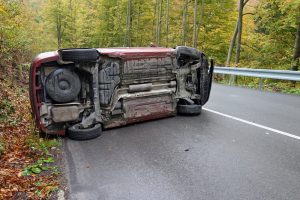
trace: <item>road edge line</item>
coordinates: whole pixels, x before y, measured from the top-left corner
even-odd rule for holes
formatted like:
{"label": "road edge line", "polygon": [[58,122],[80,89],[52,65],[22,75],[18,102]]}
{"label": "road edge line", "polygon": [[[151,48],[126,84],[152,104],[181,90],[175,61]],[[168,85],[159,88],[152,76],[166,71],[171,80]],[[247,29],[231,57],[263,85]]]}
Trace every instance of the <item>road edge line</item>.
{"label": "road edge line", "polygon": [[300,140],[300,136],[298,136],[282,131],[266,126],[252,122],[246,120],[233,116],[216,111],[206,108],[201,108],[204,110],[221,116],[235,120],[241,122],[246,123],[246,124],[261,128],[266,130],[271,131],[278,134],[293,138],[299,140]]}

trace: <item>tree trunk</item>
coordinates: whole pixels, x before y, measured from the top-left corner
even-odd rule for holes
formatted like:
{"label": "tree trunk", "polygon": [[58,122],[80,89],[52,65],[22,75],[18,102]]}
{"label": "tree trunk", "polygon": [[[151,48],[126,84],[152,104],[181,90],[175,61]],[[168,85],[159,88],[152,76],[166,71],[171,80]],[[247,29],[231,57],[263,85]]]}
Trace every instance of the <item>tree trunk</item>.
{"label": "tree trunk", "polygon": [[162,1],[164,0],[160,0],[159,10],[158,19],[158,23],[157,38],[157,46],[160,46],[161,30],[162,15]]}
{"label": "tree trunk", "polygon": [[239,22],[237,21],[233,36],[232,37],[231,43],[228,51],[227,59],[226,63],[226,67],[229,67],[230,66],[230,62],[232,55],[233,50],[235,43],[238,31],[238,26]]}
{"label": "tree trunk", "polygon": [[[122,32],[123,27],[122,26],[122,22],[123,16],[121,12],[119,12],[118,15],[118,29],[117,27],[118,35],[118,46],[121,46],[122,44],[123,34],[121,34]],[[121,8],[120,4],[117,4],[117,10],[121,10]],[[124,43],[123,41],[123,46],[125,46]]]}
{"label": "tree trunk", "polygon": [[127,16],[126,25],[127,29],[126,40],[126,46],[130,47],[131,45],[131,0],[128,0],[127,11]]}
{"label": "tree trunk", "polygon": [[158,6],[158,0],[155,0],[154,8],[154,12],[153,25],[153,42],[156,41],[156,23],[158,10],[156,9],[158,9],[157,4]]}
{"label": "tree trunk", "polygon": [[293,63],[292,70],[297,71],[298,71],[299,67],[300,50],[300,15],[299,13],[298,22],[297,32],[296,34],[295,45],[293,59]]}
{"label": "tree trunk", "polygon": [[140,32],[140,3],[138,6],[137,21],[136,36],[136,45],[139,46],[140,46],[140,39],[139,41],[140,36],[139,38]]}
{"label": "tree trunk", "polygon": [[196,47],[198,47],[198,41],[200,30],[201,27],[203,23],[204,7],[204,0],[201,0],[200,9],[200,17],[199,22],[197,26],[197,31],[195,41],[196,39],[195,44],[196,42]]}
{"label": "tree trunk", "polygon": [[[295,43],[293,58],[291,69],[291,70],[296,71],[298,71],[300,62],[299,63],[300,53],[300,11],[298,17],[297,29]],[[294,81],[291,82],[292,86],[293,87],[297,86],[296,85],[296,82]]]}
{"label": "tree trunk", "polygon": [[196,45],[197,41],[196,43],[197,31],[197,9],[198,11],[197,6],[197,0],[194,0],[194,15],[193,30],[193,47],[196,48],[197,44]]}
{"label": "tree trunk", "polygon": [[78,45],[77,38],[77,28],[76,24],[77,16],[77,4],[76,0],[69,0],[69,10],[68,14],[70,18],[68,21],[69,25],[70,24],[68,28],[70,33],[68,35],[69,42],[71,46],[76,46]]}
{"label": "tree trunk", "polygon": [[168,41],[169,43],[168,38],[169,40],[168,36],[169,32],[168,34],[169,30],[169,16],[170,4],[170,0],[167,0],[167,4],[166,17],[166,47],[168,47]]}
{"label": "tree trunk", "polygon": [[183,10],[183,14],[182,29],[182,45],[185,46],[186,44],[186,29],[187,25],[186,27],[187,19],[187,14],[188,4],[188,0],[185,0],[185,2]]}
{"label": "tree trunk", "polygon": [[56,29],[57,33],[57,42],[58,48],[59,50],[62,46],[62,26],[61,22],[62,23],[61,19],[61,15],[59,13],[57,16],[56,27],[57,31]]}
{"label": "tree trunk", "polygon": [[235,66],[238,66],[240,60],[241,44],[242,35],[243,19],[243,12],[244,4],[244,0],[240,0],[239,7],[238,23],[237,24],[238,31],[237,42],[236,55],[235,62]]}
{"label": "tree trunk", "polygon": [[157,0],[156,3],[156,33],[155,42],[157,46],[158,41],[158,37],[159,27],[159,10],[160,0],[159,1]]}

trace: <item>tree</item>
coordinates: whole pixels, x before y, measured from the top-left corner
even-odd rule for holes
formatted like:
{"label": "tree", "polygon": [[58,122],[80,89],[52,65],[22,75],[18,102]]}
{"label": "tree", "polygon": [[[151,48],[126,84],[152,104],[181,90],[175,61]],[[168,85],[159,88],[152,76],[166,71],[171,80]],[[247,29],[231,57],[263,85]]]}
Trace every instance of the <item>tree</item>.
{"label": "tree", "polygon": [[[200,8],[200,14],[199,12],[200,17],[198,25],[199,31],[197,38],[197,44],[198,42],[197,48],[204,51],[209,55],[212,55],[217,63],[221,64],[225,64],[228,51],[228,43],[230,43],[230,38],[232,35],[229,30],[234,26],[236,20],[235,16],[236,12],[235,6],[237,1],[228,0],[224,1],[219,0],[213,1],[206,0],[208,1],[201,1]],[[205,7],[205,12],[203,11]],[[201,20],[201,15],[203,16]]]}
{"label": "tree", "polygon": [[247,3],[250,0],[240,0],[239,7],[238,24],[237,26],[238,30],[237,47],[236,51],[235,66],[237,66],[239,64],[241,48],[242,33],[243,29],[243,13],[244,7]]}
{"label": "tree", "polygon": [[298,23],[296,36],[295,43],[295,45],[293,57],[293,61],[292,70],[297,71],[298,71],[299,67],[300,50],[300,5],[299,8],[298,21],[297,19]]}
{"label": "tree", "polygon": [[233,49],[237,38],[237,44],[235,62],[235,66],[237,66],[238,65],[240,60],[241,44],[242,37],[243,23],[243,11],[245,6],[248,2],[250,0],[239,0],[238,18],[236,24],[236,25],[232,38],[231,43],[229,48],[227,57],[226,66],[229,66],[232,54]]}
{"label": "tree", "polygon": [[158,14],[157,23],[156,38],[156,42],[158,46],[160,46],[161,30],[162,14],[162,9],[163,3],[162,5],[163,0],[159,0],[158,9],[159,7],[158,11],[159,10]]}
{"label": "tree", "polygon": [[[68,21],[68,13],[66,7],[66,2],[63,0],[49,0],[49,3],[47,4],[46,11],[46,16],[49,22],[50,26],[54,28],[56,36],[57,44],[57,48],[61,48],[66,45],[63,44],[64,41],[65,43],[65,31],[67,28],[67,23],[70,23],[70,21]],[[67,37],[69,36],[68,34]]]}
{"label": "tree", "polygon": [[167,0],[166,11],[166,47],[168,47],[169,41],[169,19],[170,5],[170,0]]}
{"label": "tree", "polygon": [[[52,50],[59,48],[80,47],[98,47],[121,46],[147,46],[151,41],[155,41],[159,45],[163,46],[192,45],[214,56],[218,62],[224,62],[224,56],[227,51],[225,47],[229,36],[227,29],[231,26],[233,20],[232,15],[235,0],[230,0],[226,1],[220,0],[209,0],[205,1],[206,13],[203,12],[204,6],[204,0],[199,0],[195,1],[189,0],[180,1],[162,0],[151,1],[141,0],[84,0],[80,1],[76,0],[23,0],[29,2],[28,6],[34,9],[32,21],[36,21],[36,25],[33,32],[26,30],[23,35],[29,33],[35,37],[35,42],[28,42],[32,45],[28,49],[34,48],[36,52]],[[10,29],[3,27],[0,31],[4,36]],[[1,51],[7,52],[4,48],[8,45],[1,43]],[[12,43],[17,40],[9,40],[5,38],[3,41]],[[30,10],[27,6],[20,3],[20,6]],[[5,22],[3,26],[7,26],[7,24],[15,24]],[[7,2],[19,2],[17,1],[4,1]],[[32,37],[26,37],[31,40]],[[4,21],[0,20],[0,24]],[[193,10],[191,2],[193,3]],[[13,28],[14,31],[18,29]]]}
{"label": "tree", "polygon": [[129,46],[130,48],[131,44],[131,36],[132,26],[131,11],[132,7],[131,6],[131,0],[128,0],[127,11],[126,26],[126,46]]}
{"label": "tree", "polygon": [[[157,42],[157,30],[158,20],[158,16],[159,4],[158,0],[155,0],[154,11],[153,26],[152,28],[153,32],[153,40]],[[156,23],[155,21],[156,19]]]}
{"label": "tree", "polygon": [[193,28],[193,47],[196,47],[197,45],[197,39],[196,41],[197,33],[197,9],[198,11],[197,4],[197,0],[194,0],[194,13]]}
{"label": "tree", "polygon": [[188,8],[188,0],[185,0],[185,2],[183,6],[182,24],[182,45],[185,46],[186,44],[186,40],[187,28],[187,24]]}
{"label": "tree", "polygon": [[245,49],[245,54],[249,55],[244,61],[253,66],[257,66],[261,68],[283,69],[281,70],[291,69],[291,60],[293,60],[293,52],[295,48],[297,28],[297,17],[300,9],[299,8],[300,2],[297,0],[263,0],[256,6],[253,19],[254,21],[254,25],[253,30],[245,42],[245,46],[252,47]]}
{"label": "tree", "polygon": [[235,43],[238,32],[238,24],[239,24],[237,21],[236,25],[231,41],[230,46],[228,52],[226,64],[226,67],[229,67],[230,66],[230,62],[232,55],[233,50]]}
{"label": "tree", "polygon": [[34,23],[31,17],[30,9],[25,9],[24,4],[19,1],[12,1],[0,0],[0,67],[7,65],[13,65],[15,66],[26,59],[25,57],[31,57],[30,53],[31,54],[35,49],[34,45],[30,45],[33,43],[35,34],[34,27]]}
{"label": "tree", "polygon": [[196,44],[195,47],[198,47],[198,41],[200,29],[203,24],[204,7],[204,0],[201,0],[200,7],[200,15],[199,22],[197,26],[197,30],[196,34],[195,43]]}

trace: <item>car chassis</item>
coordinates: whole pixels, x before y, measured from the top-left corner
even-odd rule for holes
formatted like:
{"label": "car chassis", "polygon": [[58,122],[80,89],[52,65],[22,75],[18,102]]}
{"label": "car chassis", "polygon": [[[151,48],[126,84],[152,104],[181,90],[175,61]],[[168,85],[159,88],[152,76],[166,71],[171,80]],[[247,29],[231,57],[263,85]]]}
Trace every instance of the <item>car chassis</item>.
{"label": "car chassis", "polygon": [[70,138],[80,140],[92,139],[99,136],[103,129],[111,128],[133,123],[176,115],[176,113],[188,115],[196,115],[200,114],[202,106],[208,101],[210,93],[214,67],[213,60],[209,61],[203,53],[194,48],[179,45],[176,49],[155,47],[137,48],[110,48],[88,49],[61,49],[57,51],[39,54],[32,63],[30,73],[30,97],[33,114],[36,124],[40,131],[49,134],[63,135],[67,133]]}

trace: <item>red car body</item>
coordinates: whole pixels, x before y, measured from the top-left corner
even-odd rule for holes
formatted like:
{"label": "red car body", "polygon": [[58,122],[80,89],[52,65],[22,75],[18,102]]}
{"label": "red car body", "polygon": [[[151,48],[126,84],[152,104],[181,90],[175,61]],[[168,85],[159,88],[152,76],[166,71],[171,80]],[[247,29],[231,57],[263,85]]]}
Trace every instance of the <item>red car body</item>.
{"label": "red car body", "polygon": [[[32,63],[30,74],[30,97],[33,114],[36,124],[40,131],[50,134],[64,135],[69,127],[86,119],[94,112],[98,113],[98,120],[95,116],[92,121],[86,123],[101,123],[103,128],[109,128],[127,124],[175,115],[178,102],[182,99],[189,104],[187,98],[192,99],[197,105],[201,106],[208,100],[211,84],[213,65],[209,68],[204,54],[192,48],[193,52],[187,47],[181,47],[181,53],[178,49],[151,47],[144,48],[109,48],[64,50],[42,53],[37,56]],[[55,82],[53,88],[66,87],[72,87],[72,77],[64,75],[71,72],[78,76],[81,82],[80,91],[74,99],[69,101],[61,101],[56,99],[55,95],[49,95],[49,91],[54,88],[47,89],[47,83]],[[66,71],[57,76],[52,74],[60,68]],[[107,82],[106,78],[99,74],[107,74],[108,77],[114,77]],[[200,83],[201,76],[206,79],[201,81],[206,84],[205,88],[201,89],[200,85],[204,88],[204,84]],[[119,114],[114,115],[112,114],[119,105],[118,110]],[[105,87],[107,83],[111,89],[104,88],[102,92],[101,87]],[[180,78],[184,77],[184,83],[179,84]],[[92,69],[97,69],[97,75],[92,73]],[[80,77],[83,73],[88,74],[85,78]],[[91,81],[88,79],[93,79],[97,80],[97,84]],[[67,94],[72,95],[70,90],[66,89]],[[67,117],[62,117],[61,114],[65,112]],[[61,78],[62,83],[58,80],[57,86],[55,81]],[[72,59],[68,59],[65,55],[71,56]],[[205,67],[202,73],[198,71]],[[74,112],[73,114],[66,113],[67,111]],[[45,119],[40,115],[46,115]],[[110,81],[115,82],[112,86]],[[64,90],[59,90],[58,92],[64,92]],[[93,59],[92,55],[97,55]],[[94,67],[99,65],[99,69]],[[83,97],[90,98],[87,100]],[[104,79],[101,83],[101,78]],[[95,100],[95,93],[97,96]]]}

